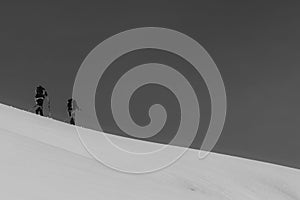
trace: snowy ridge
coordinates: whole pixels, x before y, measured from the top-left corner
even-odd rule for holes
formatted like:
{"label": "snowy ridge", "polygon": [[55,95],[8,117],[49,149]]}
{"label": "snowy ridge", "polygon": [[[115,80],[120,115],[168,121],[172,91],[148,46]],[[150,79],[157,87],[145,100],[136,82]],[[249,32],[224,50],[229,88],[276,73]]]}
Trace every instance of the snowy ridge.
{"label": "snowy ridge", "polygon": [[[255,200],[253,199],[288,200],[300,200],[300,170],[261,162],[213,153],[203,160],[198,159],[196,150],[190,150],[175,164],[159,172],[143,175],[132,175],[117,172],[106,167],[93,159],[82,145],[73,126],[47,118],[40,117],[33,114],[0,104],[0,178],[0,199],[20,199],[25,200],[58,199],[69,200],[84,199],[88,200],[99,199],[109,200],[114,199],[150,199],[187,199],[191,200],[196,199]],[[81,129],[89,134],[95,134],[93,130]]]}

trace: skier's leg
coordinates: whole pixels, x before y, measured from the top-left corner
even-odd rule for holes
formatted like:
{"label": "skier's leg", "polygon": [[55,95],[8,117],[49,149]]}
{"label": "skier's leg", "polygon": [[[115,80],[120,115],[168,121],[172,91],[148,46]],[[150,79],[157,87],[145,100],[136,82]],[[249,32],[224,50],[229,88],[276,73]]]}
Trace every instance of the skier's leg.
{"label": "skier's leg", "polygon": [[37,102],[36,114],[38,114],[42,116],[43,116],[43,99],[39,99],[35,102]]}
{"label": "skier's leg", "polygon": [[37,106],[36,111],[35,109],[36,114],[40,115],[41,108],[39,107],[41,106]]}
{"label": "skier's leg", "polygon": [[73,117],[71,117],[70,124],[75,125],[75,121]]}
{"label": "skier's leg", "polygon": [[43,108],[39,106],[36,110],[36,114],[43,116]]}

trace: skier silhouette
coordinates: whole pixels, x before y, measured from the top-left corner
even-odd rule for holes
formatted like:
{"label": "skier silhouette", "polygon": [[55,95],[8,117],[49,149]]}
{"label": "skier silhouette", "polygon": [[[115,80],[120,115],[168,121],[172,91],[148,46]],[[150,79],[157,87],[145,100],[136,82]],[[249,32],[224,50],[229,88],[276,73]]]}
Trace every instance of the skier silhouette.
{"label": "skier silhouette", "polygon": [[71,98],[69,100],[68,98],[67,105],[67,109],[70,120],[70,124],[75,125],[75,113],[77,110],[81,110],[80,109],[77,104],[76,100],[75,100]]}
{"label": "skier silhouette", "polygon": [[44,101],[46,98],[48,102],[48,106],[50,109],[49,99],[48,94],[44,87],[43,88],[40,84],[38,87],[37,85],[35,99],[36,105],[34,106],[35,110],[35,113],[42,116],[44,115],[43,112],[43,107]]}

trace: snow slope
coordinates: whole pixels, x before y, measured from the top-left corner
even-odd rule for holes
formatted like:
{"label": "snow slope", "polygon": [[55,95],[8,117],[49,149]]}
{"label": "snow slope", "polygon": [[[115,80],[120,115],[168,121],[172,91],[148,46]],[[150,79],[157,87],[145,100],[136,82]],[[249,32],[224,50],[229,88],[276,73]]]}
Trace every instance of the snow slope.
{"label": "snow slope", "polygon": [[[300,170],[234,157],[212,153],[204,160],[198,159],[196,150],[190,150],[179,160],[174,165],[157,172],[144,175],[134,175],[122,173],[112,170],[93,159],[81,144],[74,127],[51,119],[41,117],[0,104],[0,200],[44,200],[48,199],[77,200],[111,199],[134,200],[184,199],[191,200],[195,199],[199,200],[203,199],[248,200],[260,199],[265,200],[275,200],[279,199],[300,200]],[[82,130],[88,132],[92,130]]]}

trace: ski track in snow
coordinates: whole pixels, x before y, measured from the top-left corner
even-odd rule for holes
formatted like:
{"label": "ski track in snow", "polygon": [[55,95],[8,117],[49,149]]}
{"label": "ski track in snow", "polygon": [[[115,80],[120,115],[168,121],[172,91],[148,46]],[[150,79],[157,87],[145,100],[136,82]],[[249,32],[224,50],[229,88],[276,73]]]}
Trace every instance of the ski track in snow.
{"label": "ski track in snow", "polygon": [[[0,178],[0,199],[11,200],[34,200],[49,199],[75,200],[79,199],[92,200],[101,199],[108,200],[112,199],[145,200],[167,199],[174,200],[178,199],[229,200],[300,200],[300,170],[236,157],[212,153],[205,160],[198,160],[197,151],[191,149],[173,165],[158,172],[142,175],[133,175],[120,173],[105,166],[93,159],[82,145],[73,126],[0,104]],[[81,128],[91,135],[97,132]]]}

